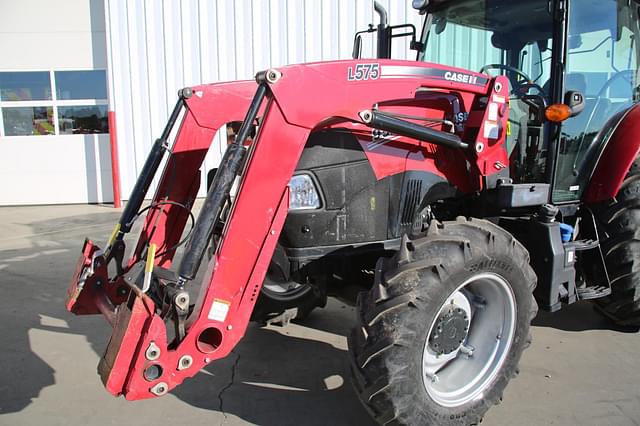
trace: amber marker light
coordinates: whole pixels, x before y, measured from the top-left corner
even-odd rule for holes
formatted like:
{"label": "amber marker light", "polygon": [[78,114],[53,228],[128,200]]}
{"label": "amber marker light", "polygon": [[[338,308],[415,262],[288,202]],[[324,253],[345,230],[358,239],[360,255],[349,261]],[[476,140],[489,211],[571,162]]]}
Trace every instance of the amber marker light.
{"label": "amber marker light", "polygon": [[553,104],[546,108],[545,112],[545,116],[547,120],[558,123],[563,121],[567,119],[571,116],[571,108],[564,104]]}

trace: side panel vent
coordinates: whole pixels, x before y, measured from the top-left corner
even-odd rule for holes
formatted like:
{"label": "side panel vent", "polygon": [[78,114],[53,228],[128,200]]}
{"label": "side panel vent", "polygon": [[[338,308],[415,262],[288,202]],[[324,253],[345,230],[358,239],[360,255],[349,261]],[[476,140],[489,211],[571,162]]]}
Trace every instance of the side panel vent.
{"label": "side panel vent", "polygon": [[409,179],[406,186],[402,209],[400,224],[402,226],[407,226],[412,225],[415,217],[416,210],[419,204],[422,190],[422,181],[417,179]]}

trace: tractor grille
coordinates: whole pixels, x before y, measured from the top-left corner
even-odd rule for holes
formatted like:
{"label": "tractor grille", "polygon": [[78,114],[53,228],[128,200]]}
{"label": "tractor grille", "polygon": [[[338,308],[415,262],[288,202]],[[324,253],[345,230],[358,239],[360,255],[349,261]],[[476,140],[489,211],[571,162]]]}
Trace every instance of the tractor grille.
{"label": "tractor grille", "polygon": [[406,187],[400,222],[401,226],[405,226],[412,225],[415,218],[415,211],[420,201],[422,181],[417,179],[409,179]]}

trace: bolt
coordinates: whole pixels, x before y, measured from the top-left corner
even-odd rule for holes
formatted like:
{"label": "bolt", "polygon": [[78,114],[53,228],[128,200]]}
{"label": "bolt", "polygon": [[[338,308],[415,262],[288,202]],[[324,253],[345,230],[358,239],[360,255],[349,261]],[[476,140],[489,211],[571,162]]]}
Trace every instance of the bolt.
{"label": "bolt", "polygon": [[205,363],[209,363],[211,360],[210,358],[206,357],[204,360]]}
{"label": "bolt", "polygon": [[176,296],[175,303],[177,307],[185,311],[188,307],[189,299],[189,297],[187,293],[181,293]]}
{"label": "bolt", "polygon": [[188,368],[192,365],[193,361],[192,357],[188,355],[183,355],[179,360],[177,369],[179,370],[183,370]]}
{"label": "bolt", "polygon": [[168,388],[167,384],[163,382],[159,382],[154,386],[150,389],[150,392],[157,396],[161,396],[167,393]]}
{"label": "bolt", "polygon": [[232,325],[228,325],[227,328],[227,330],[230,330],[228,331],[232,330]]}
{"label": "bolt", "polygon": [[469,345],[461,345],[459,351],[460,349],[460,352],[469,357],[472,357],[475,350],[475,349],[473,346]]}
{"label": "bolt", "polygon": [[271,69],[267,71],[266,76],[266,80],[270,83],[275,83],[279,80],[282,75],[279,71],[274,69]]}
{"label": "bolt", "polygon": [[359,114],[362,120],[366,123],[370,123],[371,119],[372,119],[372,115],[371,111],[367,110],[363,110],[365,111],[361,111]]}
{"label": "bolt", "polygon": [[271,235],[275,235],[276,231],[273,229],[270,231]]}
{"label": "bolt", "polygon": [[145,357],[149,360],[152,361],[156,360],[160,357],[160,353],[161,353],[160,349],[152,340],[149,345],[145,353]]}
{"label": "bolt", "polygon": [[439,378],[435,373],[431,373],[427,372],[426,371],[425,376],[431,380],[431,382],[435,384],[439,382]]}

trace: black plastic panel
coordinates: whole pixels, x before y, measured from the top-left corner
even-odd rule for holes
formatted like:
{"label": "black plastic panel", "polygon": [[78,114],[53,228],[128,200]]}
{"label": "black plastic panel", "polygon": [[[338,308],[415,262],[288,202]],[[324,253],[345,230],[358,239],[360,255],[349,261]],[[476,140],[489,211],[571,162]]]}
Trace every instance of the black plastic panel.
{"label": "black plastic panel", "polygon": [[320,189],[323,207],[315,210],[291,211],[286,220],[280,242],[284,247],[289,249],[356,244],[394,239],[411,232],[417,212],[425,196],[435,183],[443,182],[442,178],[427,172],[407,172],[377,180],[361,146],[352,134],[344,131],[328,131],[311,134],[295,172],[309,174]]}
{"label": "black plastic panel", "polygon": [[389,179],[377,181],[369,163],[357,140],[351,134],[344,132],[319,132],[312,134],[298,165],[296,173],[306,173],[312,175],[322,194],[323,207],[317,210],[291,211],[286,220],[281,238],[281,244],[286,247],[309,247],[385,240],[387,235],[387,223],[389,200]]}

